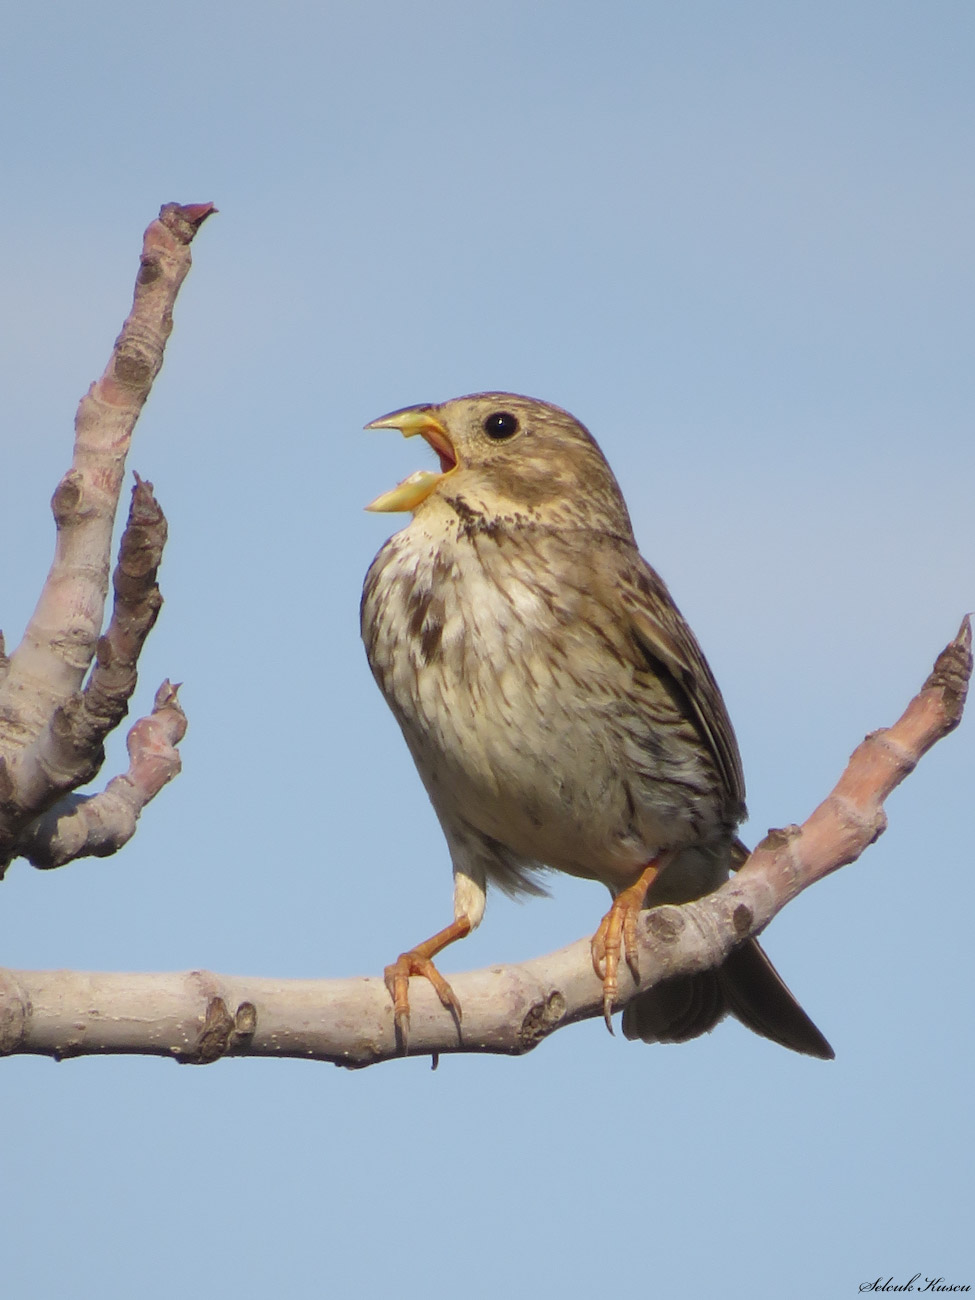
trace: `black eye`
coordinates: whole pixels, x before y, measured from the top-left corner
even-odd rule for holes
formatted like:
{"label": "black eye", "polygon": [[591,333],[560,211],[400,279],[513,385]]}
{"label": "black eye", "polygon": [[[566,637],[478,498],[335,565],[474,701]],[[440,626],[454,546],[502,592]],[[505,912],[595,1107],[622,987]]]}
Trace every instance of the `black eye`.
{"label": "black eye", "polygon": [[500,441],[506,440],[514,436],[519,431],[519,423],[517,417],[508,411],[497,411],[486,417],[483,423],[484,432],[493,440]]}

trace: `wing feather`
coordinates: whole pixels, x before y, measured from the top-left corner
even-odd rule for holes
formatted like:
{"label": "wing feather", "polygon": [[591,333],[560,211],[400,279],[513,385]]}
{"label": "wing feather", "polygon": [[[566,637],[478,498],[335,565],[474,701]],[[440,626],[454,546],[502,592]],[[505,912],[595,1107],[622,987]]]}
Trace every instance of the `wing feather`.
{"label": "wing feather", "polygon": [[632,565],[625,569],[620,584],[620,595],[629,620],[632,636],[651,669],[670,683],[673,694],[711,752],[727,793],[730,814],[737,821],[744,816],[745,787],[740,754],[732,725],[720,691],[697,640],[675,604],[660,576],[637,554]]}

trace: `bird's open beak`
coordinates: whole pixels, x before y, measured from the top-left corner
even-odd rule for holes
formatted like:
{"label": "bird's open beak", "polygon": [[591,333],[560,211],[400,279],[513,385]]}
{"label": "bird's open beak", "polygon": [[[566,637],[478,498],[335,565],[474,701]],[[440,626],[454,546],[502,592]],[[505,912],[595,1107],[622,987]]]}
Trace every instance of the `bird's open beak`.
{"label": "bird's open beak", "polygon": [[457,456],[445,428],[430,412],[429,407],[413,407],[391,413],[367,424],[365,429],[388,428],[400,430],[406,438],[420,434],[436,452],[440,460],[440,473],[423,470],[415,472],[393,489],[378,497],[365,508],[370,511],[379,512],[412,511],[431,494],[443,479],[457,467]]}

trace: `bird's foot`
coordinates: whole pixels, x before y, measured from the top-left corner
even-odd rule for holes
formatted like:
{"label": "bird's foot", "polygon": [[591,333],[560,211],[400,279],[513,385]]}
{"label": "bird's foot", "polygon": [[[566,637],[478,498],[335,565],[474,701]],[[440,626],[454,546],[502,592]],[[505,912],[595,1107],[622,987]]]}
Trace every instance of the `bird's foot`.
{"label": "bird's foot", "polygon": [[462,1016],[461,1005],[448,982],[435,967],[432,958],[450,943],[467,935],[471,928],[468,917],[462,916],[436,935],[399,956],[397,961],[384,969],[384,980],[393,1002],[394,1022],[395,1031],[405,1053],[408,1046],[410,1023],[409,981],[412,976],[425,977],[432,985],[444,1007],[448,1009],[459,1026]]}
{"label": "bird's foot", "polygon": [[610,909],[602,919],[591,942],[592,963],[596,974],[603,984],[603,1010],[607,1028],[613,1034],[612,1017],[614,1005],[618,996],[618,972],[622,953],[635,980],[639,980],[639,967],[636,922],[645,902],[647,892],[659,871],[659,859],[653,859],[633,884],[616,895]]}
{"label": "bird's foot", "polygon": [[459,1020],[463,1017],[460,1003],[449,984],[436,968],[433,962],[415,949],[400,955],[396,962],[384,969],[384,980],[394,1004],[394,1023],[397,1032],[405,1042],[408,1038],[410,1021],[410,1011],[408,987],[410,978],[414,976],[424,977],[432,984],[443,1005]]}

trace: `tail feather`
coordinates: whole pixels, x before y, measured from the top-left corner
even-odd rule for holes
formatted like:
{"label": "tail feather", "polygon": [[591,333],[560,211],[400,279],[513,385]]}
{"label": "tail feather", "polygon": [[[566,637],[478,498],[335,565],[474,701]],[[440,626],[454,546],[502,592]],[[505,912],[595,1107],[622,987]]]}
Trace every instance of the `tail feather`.
{"label": "tail feather", "polygon": [[623,1011],[622,1030],[627,1038],[648,1042],[683,1042],[709,1031],[729,1012],[754,1032],[792,1050],[823,1059],[833,1059],[835,1054],[829,1043],[799,1005],[756,940],[752,939],[734,949],[719,969],[669,979],[631,1000]]}
{"label": "tail feather", "polygon": [[758,942],[753,939],[733,950],[718,972],[722,982],[729,1009],[740,1021],[755,1032],[792,1050],[823,1059],[834,1059],[835,1054],[831,1046],[794,997]]}
{"label": "tail feather", "polygon": [[625,1037],[650,1042],[682,1043],[708,1032],[726,1015],[729,1010],[717,971],[711,970],[690,975],[678,976],[664,981],[634,998],[623,1009],[622,1026]]}

